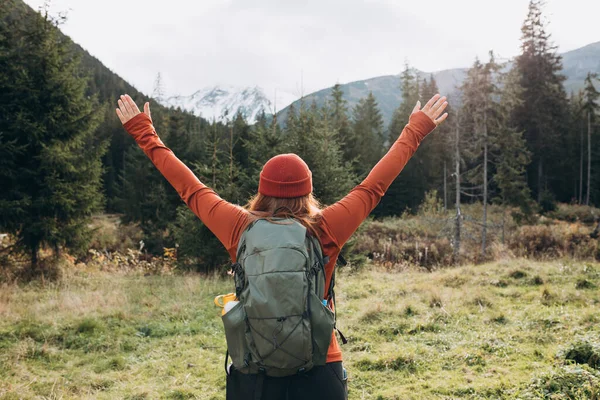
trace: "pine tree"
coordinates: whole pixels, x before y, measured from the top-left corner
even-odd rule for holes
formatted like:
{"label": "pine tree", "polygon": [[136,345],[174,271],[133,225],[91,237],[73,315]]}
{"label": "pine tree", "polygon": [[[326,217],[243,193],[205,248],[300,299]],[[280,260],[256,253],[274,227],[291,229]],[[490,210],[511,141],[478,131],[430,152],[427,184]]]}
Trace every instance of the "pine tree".
{"label": "pine tree", "polygon": [[524,180],[524,170],[530,160],[521,132],[511,125],[510,116],[514,109],[520,105],[519,97],[522,90],[518,83],[518,76],[514,71],[504,76],[499,74],[501,67],[495,60],[493,53],[490,53],[490,60],[484,65],[477,59],[467,74],[467,78],[461,87],[463,98],[463,108],[461,113],[467,144],[464,149],[468,168],[464,174],[465,180],[472,186],[463,188],[464,194],[474,197],[481,197],[483,204],[482,233],[481,254],[485,258],[487,237],[487,208],[493,197],[496,188],[502,203],[519,205],[526,213],[530,215],[529,191]]}
{"label": "pine tree", "polygon": [[103,114],[95,98],[86,96],[87,77],[82,75],[78,57],[73,53],[72,48],[59,37],[57,25],[60,21],[51,20],[47,15],[33,14],[15,18],[14,3],[0,5],[1,14],[9,16],[0,20],[0,117],[1,147],[10,154],[0,172],[0,187],[9,189],[0,191],[0,226],[17,237],[17,247],[30,253],[32,271],[37,272],[40,247],[49,245],[57,256],[62,247],[78,252],[84,252],[89,238],[88,224],[91,213],[100,209],[102,204],[101,185],[101,157],[106,149],[106,140],[93,134]]}
{"label": "pine tree", "polygon": [[407,123],[414,107],[417,101],[420,100],[420,95],[417,83],[417,78],[414,69],[407,63],[405,63],[405,67],[400,77],[401,103],[399,107],[394,114],[389,129],[389,145],[393,144],[400,134]]}
{"label": "pine tree", "polygon": [[[224,199],[235,204],[241,204],[246,198],[244,191],[248,189],[246,185],[247,180],[246,173],[240,166],[234,154],[234,150],[240,138],[234,126],[245,125],[245,121],[236,120],[223,123],[215,121],[207,128],[203,137],[203,152],[197,161],[189,161],[189,166],[201,182],[208,186]],[[207,272],[226,263],[228,256],[222,245],[207,227],[184,205],[177,207],[174,223],[168,225],[178,246],[178,254],[181,258],[181,265],[188,269],[194,269],[200,271]]]}
{"label": "pine tree", "polygon": [[459,263],[460,259],[461,238],[462,228],[461,221],[462,223],[461,204],[461,167],[462,161],[460,151],[461,145],[461,122],[460,115],[457,115],[454,120],[455,121],[454,128],[455,132],[454,139],[454,166],[455,170],[454,175],[456,181],[455,188],[455,208],[456,212],[455,217],[454,237],[453,244],[453,260],[455,264]]}
{"label": "pine tree", "polygon": [[467,173],[466,177],[472,184],[470,196],[475,196],[477,192],[481,193],[483,205],[481,254],[485,258],[487,233],[487,208],[489,201],[488,194],[489,164],[488,160],[490,144],[493,140],[490,136],[490,124],[494,117],[493,97],[496,93],[497,89],[492,76],[499,68],[491,53],[489,62],[484,65],[477,59],[467,73],[467,77],[461,88],[463,95],[463,109],[461,113],[467,125],[471,170]]}
{"label": "pine tree", "polygon": [[568,158],[564,152],[567,147],[565,143],[566,138],[562,133],[566,131],[567,115],[567,99],[563,84],[565,78],[560,72],[562,68],[561,57],[557,54],[555,46],[551,44],[550,35],[546,31],[546,25],[542,16],[543,0],[531,0],[527,17],[523,23],[521,42],[522,54],[517,57],[516,64],[520,77],[520,83],[523,88],[520,106],[514,111],[514,121],[519,130],[523,131],[528,147],[532,154],[532,163],[528,169],[529,185],[540,202],[546,190],[564,200],[568,200],[569,175],[563,173],[567,168]]}
{"label": "pine tree", "polygon": [[595,87],[593,81],[594,79],[598,79],[598,74],[593,74],[588,72],[585,82],[584,95],[584,109],[587,120],[587,148],[588,152],[587,157],[587,188],[585,204],[590,206],[590,195],[592,188],[591,184],[592,162],[592,127],[596,120],[600,107],[597,100],[600,98],[600,94]]}
{"label": "pine tree", "polygon": [[[429,136],[421,144],[419,149],[405,167],[399,177],[393,182],[385,196],[375,211],[375,216],[399,215],[408,207],[414,210],[421,203],[426,192],[437,187],[437,182],[435,178],[441,177],[439,160],[434,151],[436,145]],[[414,69],[407,63],[400,77],[401,103],[394,114],[388,130],[388,141],[390,146],[397,140],[408,121],[415,105],[421,98],[421,92],[426,93],[433,90],[434,80],[425,81],[421,84]],[[430,99],[423,97],[424,102]]]}
{"label": "pine tree", "polygon": [[498,197],[501,204],[506,205],[518,206],[521,211],[521,217],[527,219],[531,217],[534,211],[531,196],[531,192],[526,180],[526,169],[530,161],[530,153],[527,148],[523,133],[511,124],[511,113],[519,106],[522,88],[520,84],[517,70],[513,69],[499,77],[499,84],[498,101],[496,105],[496,122],[493,128],[495,145],[492,151],[492,160],[495,171],[492,180],[498,191]]}
{"label": "pine tree", "polygon": [[572,198],[579,204],[583,204],[584,199],[583,195],[584,181],[584,162],[585,158],[584,149],[585,144],[584,133],[587,127],[584,108],[584,98],[583,91],[581,90],[576,93],[571,93],[569,100],[569,128],[568,132],[569,140],[569,156],[571,167],[569,171],[573,184],[573,194]]}
{"label": "pine tree", "polygon": [[145,154],[136,146],[132,146],[126,150],[123,166],[123,171],[120,178],[120,188],[116,202],[119,209],[123,213],[122,222],[127,223],[138,223],[144,234],[145,249],[153,253],[162,253],[163,247],[171,247],[171,243],[163,236],[168,224],[176,218],[175,209],[181,200],[174,200],[173,190]]}
{"label": "pine tree", "polygon": [[302,102],[298,115],[292,113],[292,124],[288,123],[286,127],[286,142],[282,144],[282,151],[298,154],[307,164],[313,173],[313,185],[316,197],[325,204],[331,204],[347,194],[356,182],[356,177],[350,168],[350,164],[343,161],[343,155],[339,142],[338,133],[332,125],[327,109],[319,110],[314,104],[307,110]]}
{"label": "pine tree", "polygon": [[[281,152],[282,138],[281,128],[277,122],[273,121],[269,125],[265,113],[260,113],[256,122],[249,130],[247,139],[243,141],[243,148],[247,155],[248,162],[248,166],[244,168],[246,178],[243,186],[243,190],[247,197],[255,194],[258,190],[259,176],[263,166],[269,159]],[[294,122],[290,122],[296,117],[295,111],[291,106],[288,113],[288,124],[286,130],[294,126]]]}
{"label": "pine tree", "polygon": [[361,177],[365,177],[368,172],[382,157],[384,150],[384,145],[383,120],[376,101],[371,91],[366,99],[361,99],[354,108],[353,113],[353,135],[355,139],[352,153],[353,157],[352,159],[356,160],[355,167],[356,174]]}
{"label": "pine tree", "polygon": [[326,108],[330,114],[329,117],[331,121],[332,128],[336,131],[339,142],[343,152],[343,157],[345,162],[351,162],[355,161],[351,158],[356,145],[356,138],[354,134],[348,114],[348,109],[347,102],[343,97],[343,92],[339,83],[332,87],[331,97],[328,101]]}
{"label": "pine tree", "polygon": [[[421,174],[424,174],[421,179],[427,186],[423,188],[425,193],[432,190],[437,190],[442,193],[443,197],[444,210],[447,210],[448,196],[447,180],[448,170],[448,166],[451,162],[451,158],[452,152],[448,151],[453,145],[453,131],[450,124],[443,124],[436,129],[436,133],[429,136],[421,145],[419,150],[414,156],[419,164],[423,166]],[[423,104],[439,93],[437,82],[432,74],[428,82],[425,78],[421,87],[420,100]],[[446,112],[452,115],[453,113],[451,109],[447,107]]]}

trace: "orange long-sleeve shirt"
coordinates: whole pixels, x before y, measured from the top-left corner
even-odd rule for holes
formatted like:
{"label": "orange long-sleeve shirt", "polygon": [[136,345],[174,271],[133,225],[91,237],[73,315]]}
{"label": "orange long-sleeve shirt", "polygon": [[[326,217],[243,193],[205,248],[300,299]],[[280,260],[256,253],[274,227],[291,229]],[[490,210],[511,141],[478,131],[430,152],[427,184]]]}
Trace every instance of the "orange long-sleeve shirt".
{"label": "orange long-sleeve shirt", "polygon": [[[391,184],[401,171],[426,135],[436,127],[433,121],[420,110],[411,116],[409,123],[387,153],[374,167],[364,181],[354,188],[344,198],[322,210],[321,227],[322,234],[320,238],[324,253],[330,260],[326,267],[326,286],[329,286],[338,256],[342,247],[375,207]],[[142,112],[126,123],[124,127],[157,168],[176,190],[186,204],[218,238],[225,247],[234,262],[239,238],[251,220],[249,212],[239,205],[232,204],[222,199],[211,189],[205,185],[162,143],[155,130],[149,117]],[[335,334],[333,334],[326,362],[335,362],[342,361],[342,353]]]}

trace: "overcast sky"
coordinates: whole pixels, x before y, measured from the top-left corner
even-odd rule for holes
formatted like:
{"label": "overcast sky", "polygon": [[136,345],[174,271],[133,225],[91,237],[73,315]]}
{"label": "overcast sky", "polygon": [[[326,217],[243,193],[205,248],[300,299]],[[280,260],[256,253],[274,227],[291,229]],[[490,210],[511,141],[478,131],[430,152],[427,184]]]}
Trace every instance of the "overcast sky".
{"label": "overcast sky", "polygon": [[[53,0],[51,7],[52,14],[67,10],[69,19],[61,29],[110,68],[145,93],[151,93],[157,73],[161,73],[167,94],[190,94],[201,88],[214,85],[259,86],[271,93],[276,90],[304,94],[340,83],[398,73],[407,59],[414,67],[427,72],[470,65],[476,56],[485,58],[491,48],[502,58],[514,57],[519,51],[520,28],[527,11],[528,0],[432,0],[426,1],[387,0],[196,0]],[[553,39],[561,51],[568,51],[600,40],[599,20],[600,0],[548,0],[545,12]],[[24,0],[36,10],[45,0]]]}

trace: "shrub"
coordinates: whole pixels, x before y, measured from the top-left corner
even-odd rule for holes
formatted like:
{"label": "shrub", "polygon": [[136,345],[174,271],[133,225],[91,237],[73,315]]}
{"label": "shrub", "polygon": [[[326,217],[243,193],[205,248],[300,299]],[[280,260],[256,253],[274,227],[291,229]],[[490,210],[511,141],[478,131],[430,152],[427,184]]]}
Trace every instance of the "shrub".
{"label": "shrub", "polygon": [[587,364],[590,368],[600,369],[600,342],[587,339],[579,339],[571,344],[563,350],[559,352],[558,357],[568,361],[572,361],[578,364]]}
{"label": "shrub", "polygon": [[509,243],[509,247],[517,256],[541,259],[545,259],[569,256],[576,258],[582,258],[587,259],[600,257],[598,241],[592,239],[589,235],[588,229],[580,224],[576,224],[558,223],[560,224],[549,225],[523,226],[517,229],[516,233],[511,236]]}
{"label": "shrub", "polygon": [[382,221],[370,221],[358,236],[353,253],[364,254],[379,264],[390,267],[401,265],[416,265],[430,270],[442,265],[452,265],[453,248],[449,240],[444,237],[437,237],[437,233],[432,232],[427,224],[423,224],[415,218],[404,219],[389,219]]}
{"label": "shrub", "polygon": [[531,285],[541,285],[545,283],[543,279],[540,275],[537,275],[533,277],[530,282]]}
{"label": "shrub", "polygon": [[211,231],[185,206],[180,206],[177,210],[177,218],[172,227],[175,239],[178,245],[179,265],[181,268],[205,272],[209,272],[227,264],[229,257],[225,249]]}
{"label": "shrub", "polygon": [[519,279],[523,278],[527,276],[526,272],[525,272],[521,270],[513,270],[509,275],[510,277],[515,279]]}
{"label": "shrub", "polygon": [[355,364],[356,368],[362,371],[384,371],[386,370],[403,371],[410,373],[416,373],[419,369],[419,363],[414,357],[409,355],[410,356],[401,356],[391,359],[381,359],[374,361],[367,359],[360,360]]}
{"label": "shrub", "polygon": [[557,209],[557,204],[556,200],[551,192],[547,190],[545,190],[541,193],[540,198],[540,200],[539,205],[541,209],[541,213],[544,214],[554,211]]}
{"label": "shrub", "polygon": [[592,289],[596,287],[596,285],[592,282],[586,279],[579,279],[576,283],[576,288],[579,289]]}
{"label": "shrub", "polygon": [[563,204],[559,204],[557,209],[548,214],[549,217],[568,222],[580,222],[586,224],[593,224],[600,215],[600,209],[594,207],[582,205]]}
{"label": "shrub", "polygon": [[565,366],[549,372],[533,379],[523,393],[519,393],[519,398],[530,400],[536,399],[571,400],[597,399],[600,394],[600,373],[586,366],[568,367]]}
{"label": "shrub", "polygon": [[138,249],[140,241],[144,238],[142,231],[136,224],[122,224],[118,215],[99,215],[94,217],[90,227],[92,230],[92,237],[89,248],[101,251],[112,252],[124,252],[128,249]]}

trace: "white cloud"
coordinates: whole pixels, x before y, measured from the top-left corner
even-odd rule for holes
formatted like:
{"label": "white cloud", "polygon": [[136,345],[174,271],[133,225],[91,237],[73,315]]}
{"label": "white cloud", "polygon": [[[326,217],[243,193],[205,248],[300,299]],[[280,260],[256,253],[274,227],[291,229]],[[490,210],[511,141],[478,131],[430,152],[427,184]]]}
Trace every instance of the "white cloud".
{"label": "white cloud", "polygon": [[[199,88],[216,84],[259,86],[272,93],[276,89],[300,94],[302,80],[305,94],[338,83],[400,72],[405,60],[421,70],[430,71],[470,65],[476,55],[484,59],[491,48],[506,59],[518,54],[521,24],[527,12],[528,0],[431,0],[424,2],[392,0],[298,0],[292,1],[270,0],[168,0],[133,1],[129,0],[54,0],[51,10],[55,12],[69,10],[69,19],[62,29],[110,68],[146,93],[151,93],[156,73],[161,72],[168,94],[189,94]],[[554,41],[564,51],[600,40],[596,17],[600,12],[600,3],[587,0],[550,0],[545,7]],[[24,0],[36,9],[44,0]]]}

